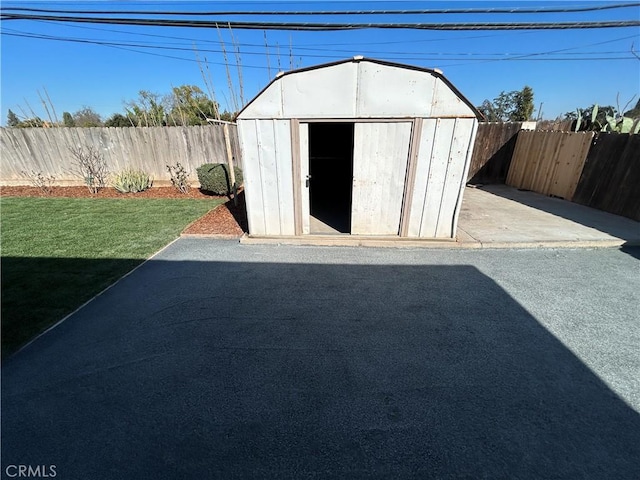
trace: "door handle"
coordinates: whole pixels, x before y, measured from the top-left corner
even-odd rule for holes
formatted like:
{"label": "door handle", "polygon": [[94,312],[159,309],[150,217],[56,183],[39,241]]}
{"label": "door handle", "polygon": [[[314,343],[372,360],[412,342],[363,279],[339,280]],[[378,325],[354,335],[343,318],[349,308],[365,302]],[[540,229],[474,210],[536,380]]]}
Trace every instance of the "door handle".
{"label": "door handle", "polygon": [[311,175],[306,175],[305,184],[306,187],[308,188],[310,184]]}

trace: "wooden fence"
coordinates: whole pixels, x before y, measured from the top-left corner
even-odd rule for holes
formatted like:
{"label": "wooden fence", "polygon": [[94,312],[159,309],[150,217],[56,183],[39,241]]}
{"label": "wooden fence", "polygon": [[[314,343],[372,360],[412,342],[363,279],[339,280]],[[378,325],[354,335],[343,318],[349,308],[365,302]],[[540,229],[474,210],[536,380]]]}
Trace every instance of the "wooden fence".
{"label": "wooden fence", "polygon": [[573,198],[574,202],[640,221],[640,135],[602,133],[595,137],[588,154]]}
{"label": "wooden fence", "polygon": [[561,198],[568,200],[572,200],[582,172],[584,164],[594,136],[594,132],[521,131],[518,135],[513,156],[507,177],[506,183],[511,186]]}
{"label": "wooden fence", "polygon": [[[196,168],[205,163],[227,163],[227,152],[222,125],[174,127],[84,128],[0,128],[0,183],[7,185],[29,184],[28,180],[22,172],[34,171],[55,176],[57,184],[65,185],[82,184],[82,180],[74,171],[74,158],[69,149],[81,145],[95,147],[103,155],[110,172],[117,172],[130,168],[142,170],[150,174],[157,184],[168,182],[170,178],[165,165],[180,163],[190,172],[191,181],[197,181]],[[241,166],[236,126],[229,125],[231,148],[237,166]]]}
{"label": "wooden fence", "polygon": [[522,129],[523,122],[512,122],[508,123],[496,122],[483,122],[479,124],[470,166],[467,181],[474,184],[505,183],[515,146],[517,133]]}

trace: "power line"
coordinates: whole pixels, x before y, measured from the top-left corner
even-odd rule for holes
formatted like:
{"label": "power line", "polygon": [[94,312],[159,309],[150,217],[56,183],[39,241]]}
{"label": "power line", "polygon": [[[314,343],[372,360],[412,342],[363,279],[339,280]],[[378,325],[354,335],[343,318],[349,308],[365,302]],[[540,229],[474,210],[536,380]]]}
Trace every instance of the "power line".
{"label": "power line", "polygon": [[281,22],[253,22],[194,20],[119,18],[78,17],[13,14],[2,14],[0,20],[46,20],[64,23],[85,23],[119,25],[156,26],[199,28],[229,28],[255,30],[320,31],[328,31],[370,29],[402,29],[435,30],[554,30],[579,29],[613,28],[636,27],[640,26],[640,20],[624,21],[563,22],[502,23],[350,23]]}
{"label": "power line", "polygon": [[[130,35],[179,40],[185,40],[191,42],[199,42],[219,44],[219,40],[200,39],[167,35],[152,34],[105,28],[92,27],[85,25],[81,25],[67,24],[66,27],[113,33],[120,33]],[[376,45],[407,44],[407,42],[416,43],[443,41],[451,41],[450,37],[442,37],[433,39],[422,39],[400,40],[377,42],[348,42],[330,43],[326,42],[316,43],[307,43],[297,44],[299,49],[315,45],[330,46],[337,46]],[[456,38],[460,40],[483,38],[491,38],[498,37],[515,33],[518,34],[530,34],[534,31],[524,31],[522,32],[496,33],[485,35],[469,35]],[[251,43],[239,43],[240,46],[244,46],[265,47],[264,43],[257,44]],[[56,22],[46,21],[37,21],[41,23],[56,25]],[[268,44],[268,47],[275,48],[277,45]],[[635,35],[623,38],[635,38]]]}
{"label": "power line", "polygon": [[[635,57],[599,57],[577,58],[566,57],[560,58],[529,58],[529,57],[553,54],[559,54],[568,48],[551,52],[540,52],[528,54],[503,54],[506,58],[438,58],[444,55],[465,55],[469,56],[492,55],[501,55],[484,53],[472,54],[464,54],[437,52],[425,52],[422,57],[405,57],[399,58],[384,52],[380,52],[376,56],[383,59],[392,60],[409,60],[426,61],[430,60],[445,61],[457,61],[464,60],[468,62],[504,61],[517,60],[542,61],[591,61],[595,60],[602,61],[635,60]],[[196,60],[137,50],[127,47],[144,48],[149,48],[167,50],[194,51],[190,49],[173,47],[163,47],[124,43],[92,40],[67,38],[33,34],[22,34],[3,31],[2,35],[27,38],[97,45],[111,47],[133,52],[186,61],[197,62]],[[302,54],[303,58],[319,58],[330,59],[343,58],[338,55],[324,55]],[[629,53],[617,51],[615,52],[576,52],[572,55],[595,55]],[[243,64],[243,68],[255,68],[266,69],[266,67],[255,65],[249,65]],[[198,49],[198,52],[217,53],[222,53],[216,50]],[[263,53],[255,52],[244,52],[243,55],[263,55]],[[225,63],[215,62],[208,62],[217,65],[226,65]]]}
{"label": "power line", "polygon": [[[405,59],[411,59],[404,56],[418,54],[433,56],[461,56],[465,57],[482,56],[501,56],[506,58],[520,56],[555,54],[562,54],[566,51],[613,42],[607,41],[578,47],[573,47],[549,52],[527,53],[517,53],[501,52],[497,53],[483,52],[421,52],[365,50],[358,50],[358,54],[371,54],[377,56],[384,55],[389,58]],[[174,47],[144,43],[126,43],[84,38],[64,37],[26,32],[5,28],[3,34],[10,36],[48,40],[52,40],[103,45],[131,47],[163,50],[186,51],[194,52],[194,47]],[[343,50],[316,48],[303,48],[295,47],[296,52],[300,50],[319,52],[329,52],[335,55],[319,55],[304,52],[303,57],[314,58],[334,58],[337,54],[344,53],[350,56],[354,50]],[[574,52],[570,55],[596,55],[629,53],[628,50],[616,51]],[[242,55],[248,55],[265,56],[265,51],[249,51],[243,50]],[[197,48],[197,52],[218,53],[223,53],[223,50]],[[250,44],[259,47],[263,46],[256,44]],[[401,54],[403,57],[394,57]],[[411,58],[420,59],[415,57]]]}
{"label": "power line", "polygon": [[[83,25],[67,25],[71,27],[101,32],[122,33],[129,35],[184,40],[191,42],[191,47],[187,50],[192,51],[194,42],[200,42],[211,43],[219,45],[220,41],[197,38],[190,38],[153,34],[149,34],[120,30],[96,28]],[[540,55],[567,51],[613,43],[619,41],[636,38],[638,35],[630,35],[609,40],[582,45],[548,52],[521,54],[513,54],[516,55]],[[353,54],[354,49],[345,50],[313,47],[304,46],[312,44],[303,44],[303,46],[296,46],[296,51],[313,51],[339,53],[346,53],[348,57]],[[260,48],[260,54],[263,54],[262,48],[275,48],[279,45],[256,43],[237,43],[238,46]],[[385,45],[395,43],[406,43],[407,39],[402,41],[386,42],[366,42],[365,45]],[[356,53],[363,54],[368,54],[381,55],[380,51],[376,50],[366,50],[358,49]],[[480,38],[501,36],[506,34],[494,34],[492,35],[470,36],[465,36],[458,39]],[[156,42],[144,42],[147,44],[120,44],[122,45],[149,48],[156,47],[148,44]],[[5,30],[27,35],[34,36],[39,34],[4,28]],[[383,55],[394,54],[411,54],[405,51],[399,52],[389,51],[385,51]],[[438,39],[423,39],[424,42],[443,40],[451,40],[448,38],[442,38]],[[344,45],[343,43],[329,44],[322,42],[322,46]],[[61,39],[76,40],[71,37],[56,37]],[[479,53],[478,55],[498,55],[498,54]],[[412,40],[411,43],[416,43],[422,40]],[[458,53],[445,53],[452,55],[461,55]],[[209,52],[221,52],[213,50],[205,50]],[[42,38],[49,38],[52,36],[42,36]],[[435,52],[434,55],[443,53],[441,52]],[[88,41],[94,39],[79,39]],[[55,24],[55,22],[42,22],[47,23]],[[467,55],[476,55],[472,52]],[[521,32],[521,34],[533,32]],[[506,55],[502,51],[500,55]],[[348,45],[354,45],[353,42]]]}
{"label": "power line", "polygon": [[517,7],[511,8],[494,8],[410,9],[392,10],[388,9],[364,10],[331,10],[309,11],[291,10],[277,11],[272,10],[266,11],[229,10],[196,12],[188,11],[110,10],[69,10],[14,7],[1,7],[0,11],[8,10],[26,12],[74,14],[117,15],[137,15],[141,14],[155,16],[161,15],[206,16],[232,15],[237,16],[247,15],[268,16],[281,15],[285,16],[336,15],[412,15],[445,14],[527,14],[587,12],[627,8],[640,6],[639,2],[607,5],[609,4],[583,7],[550,7],[528,8]]}

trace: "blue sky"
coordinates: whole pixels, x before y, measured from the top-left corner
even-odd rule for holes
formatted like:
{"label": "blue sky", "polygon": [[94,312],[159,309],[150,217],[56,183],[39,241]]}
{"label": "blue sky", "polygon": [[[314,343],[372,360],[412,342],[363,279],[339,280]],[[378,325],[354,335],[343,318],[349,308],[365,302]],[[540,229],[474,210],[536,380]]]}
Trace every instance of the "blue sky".
{"label": "blue sky", "polygon": [[[274,77],[278,69],[289,70],[292,59],[295,67],[304,67],[359,55],[443,70],[446,77],[476,105],[505,91],[518,90],[527,84],[534,89],[536,112],[542,101],[543,118],[552,118],[579,107],[585,107],[594,103],[615,105],[617,95],[622,108],[635,94],[634,105],[640,91],[640,61],[631,51],[632,46],[640,53],[640,27],[583,30],[529,31],[473,31],[367,30],[328,32],[266,31],[267,45],[263,30],[233,30],[233,36],[240,49],[245,102],[249,100]],[[124,102],[135,99],[140,89],[163,94],[173,86],[195,84],[206,90],[193,49],[197,49],[201,59],[206,58],[219,102],[224,108],[233,109],[232,93],[229,88],[220,41],[220,34],[228,51],[236,96],[240,96],[230,31],[226,30],[112,25],[68,24],[29,20],[2,21],[1,54],[1,108],[3,125],[9,108],[19,115],[30,108],[46,119],[38,94],[47,91],[60,118],[63,111],[74,112],[87,104],[104,117],[124,110]],[[103,2],[5,1],[1,7],[102,10],[165,10],[194,11],[231,9],[246,11],[460,8],[518,8],[594,6],[626,2],[588,1],[520,2],[513,1],[437,2],[404,2],[394,1],[352,2],[330,1],[283,2],[238,1],[232,2],[156,1]],[[631,8],[575,13],[410,15],[294,17],[224,16],[223,20],[279,21],[387,22],[423,22],[428,23],[463,22],[531,22],[640,20],[640,6]],[[39,35],[90,42],[107,42],[125,44],[114,46],[20,37],[15,35]]]}

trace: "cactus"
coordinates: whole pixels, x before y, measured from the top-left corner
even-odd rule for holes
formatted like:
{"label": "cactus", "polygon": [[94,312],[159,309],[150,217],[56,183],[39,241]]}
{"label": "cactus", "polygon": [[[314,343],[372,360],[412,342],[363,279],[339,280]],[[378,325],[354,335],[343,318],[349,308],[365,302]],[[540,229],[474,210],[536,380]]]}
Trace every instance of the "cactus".
{"label": "cactus", "polygon": [[628,133],[637,134],[640,130],[640,122],[632,118],[622,116],[617,118],[612,116],[607,116],[607,123],[602,130],[606,132],[624,133]]}

